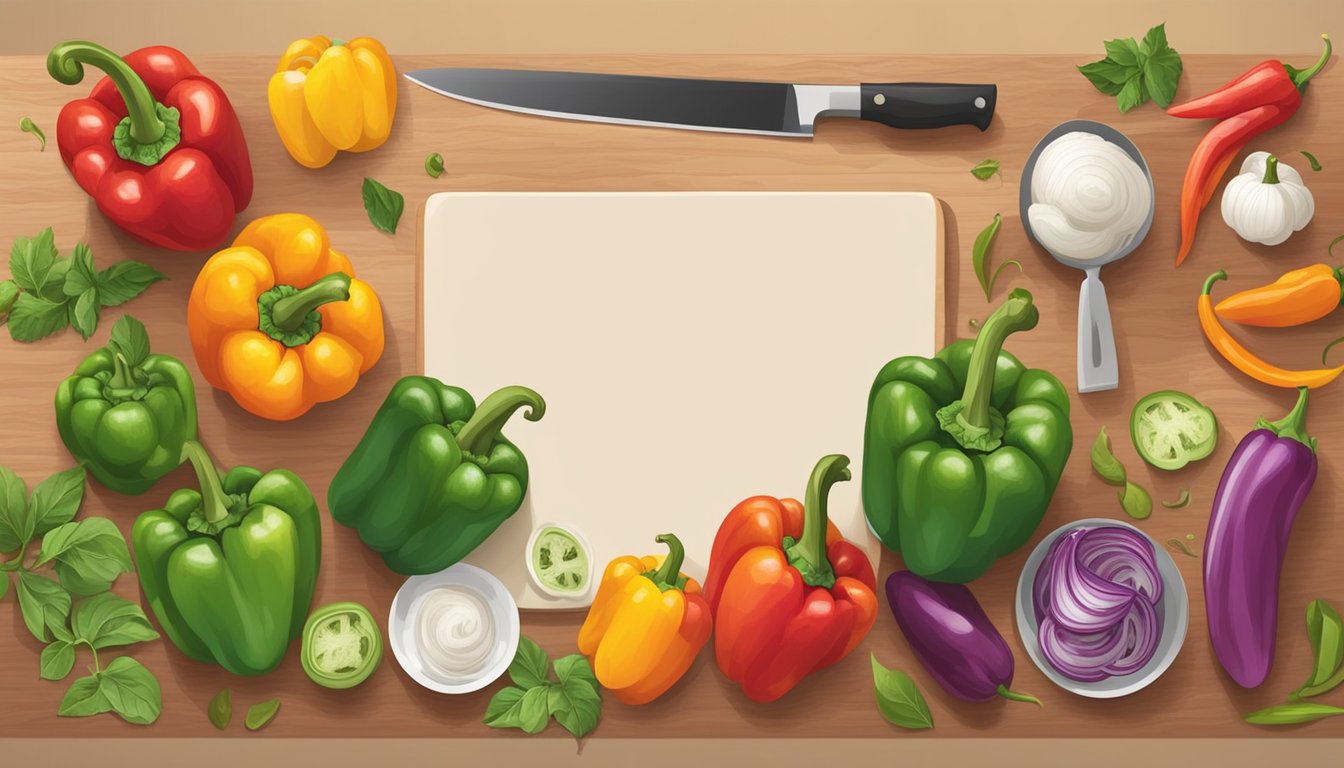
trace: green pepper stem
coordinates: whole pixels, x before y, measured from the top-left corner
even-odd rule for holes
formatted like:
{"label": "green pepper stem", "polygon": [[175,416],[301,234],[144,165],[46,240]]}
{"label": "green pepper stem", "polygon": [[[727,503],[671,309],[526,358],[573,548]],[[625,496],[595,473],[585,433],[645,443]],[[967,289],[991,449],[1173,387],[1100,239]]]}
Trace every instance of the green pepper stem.
{"label": "green pepper stem", "polygon": [[832,586],[834,582],[834,573],[826,553],[826,537],[828,529],[828,498],[831,487],[836,483],[850,480],[849,457],[842,455],[828,455],[821,458],[815,466],[809,478],[804,499],[803,529],[797,541],[792,543],[786,538],[785,549],[789,564],[797,569],[809,586]]}
{"label": "green pepper stem", "polygon": [[1309,388],[1305,387],[1298,387],[1298,398],[1293,408],[1283,419],[1273,422],[1262,419],[1258,420],[1256,425],[1257,429],[1266,429],[1275,433],[1278,437],[1295,440],[1305,445],[1314,452],[1318,441],[1306,432],[1306,420]]}
{"label": "green pepper stem", "polygon": [[1203,284],[1201,291],[1201,295],[1207,295],[1211,294],[1212,287],[1217,282],[1228,279],[1228,276],[1225,270],[1218,270],[1210,275]]}
{"label": "green pepper stem", "polygon": [[676,535],[670,533],[660,535],[655,538],[655,542],[667,544],[669,552],[661,567],[648,578],[661,587],[674,587],[679,583],[681,568],[684,562],[684,546]]}
{"label": "green pepper stem", "polygon": [[940,410],[937,416],[943,427],[963,448],[990,451],[1000,445],[1002,424],[997,423],[991,407],[999,357],[1007,337],[1013,333],[1034,328],[1040,317],[1030,292],[1020,288],[1012,291],[1007,300],[992,312],[980,327],[973,346],[966,374],[966,387],[960,400]]}
{"label": "green pepper stem", "polygon": [[1278,184],[1280,181],[1277,170],[1279,161],[1276,155],[1270,155],[1266,161],[1266,167],[1264,175],[1262,179],[1262,183],[1267,184]]}
{"label": "green pepper stem", "polygon": [[108,383],[108,387],[113,390],[130,390],[134,388],[135,381],[130,369],[129,363],[121,352],[115,352],[113,360],[114,372]]}
{"label": "green pepper stem", "polygon": [[1001,684],[996,688],[996,693],[1003,698],[1013,701],[1029,703],[1033,703],[1043,708],[1042,702],[1037,698],[1033,696],[1008,689],[1005,685]]}
{"label": "green pepper stem", "polygon": [[545,402],[536,391],[520,386],[507,386],[493,393],[480,403],[473,415],[461,428],[457,434],[458,443],[462,451],[474,455],[486,455],[505,424],[516,411],[524,406],[530,408],[524,417],[529,421],[538,421],[545,413]]}
{"label": "green pepper stem", "polygon": [[271,311],[272,321],[276,327],[285,332],[293,332],[300,328],[310,313],[325,304],[338,301],[346,301],[350,298],[349,288],[351,279],[348,274],[336,272],[325,276],[293,294],[275,301]]}
{"label": "green pepper stem", "polygon": [[1321,35],[1325,47],[1322,54],[1314,64],[1304,69],[1300,69],[1284,64],[1284,68],[1291,79],[1300,92],[1305,90],[1307,83],[1322,70],[1332,55],[1332,43],[1327,33]]}
{"label": "green pepper stem", "polygon": [[167,127],[157,114],[156,102],[143,80],[122,58],[103,46],[87,41],[74,40],[58,44],[48,53],[47,68],[50,75],[62,84],[71,85],[79,83],[84,77],[84,64],[88,64],[106,73],[115,85],[125,104],[130,122],[130,136],[138,144],[154,144],[162,138]]}
{"label": "green pepper stem", "polygon": [[195,440],[184,443],[182,451],[183,457],[190,461],[196,474],[201,495],[203,516],[206,522],[212,524],[219,523],[228,517],[230,509],[229,496],[224,492],[219,472],[208,454],[200,443]]}

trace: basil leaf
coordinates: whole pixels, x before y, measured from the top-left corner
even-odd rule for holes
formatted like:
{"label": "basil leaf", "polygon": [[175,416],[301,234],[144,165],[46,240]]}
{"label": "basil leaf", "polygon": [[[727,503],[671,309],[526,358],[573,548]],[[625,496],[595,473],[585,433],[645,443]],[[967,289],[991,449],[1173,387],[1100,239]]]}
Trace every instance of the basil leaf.
{"label": "basil leaf", "polygon": [[1105,59],[1076,68],[1099,90],[1107,95],[1114,96],[1118,95],[1125,82],[1129,79],[1130,71],[1109,59]]}
{"label": "basil leaf", "polygon": [[509,676],[516,685],[525,690],[547,683],[550,662],[548,655],[533,640],[521,635],[515,656],[508,669]]}
{"label": "basil leaf", "polygon": [[585,677],[578,675],[563,679],[559,685],[550,686],[547,692],[547,707],[558,723],[567,730],[577,739],[581,739],[593,730],[600,720],[602,700],[597,688],[595,677],[591,683]]}
{"label": "basil leaf", "polygon": [[1135,519],[1145,519],[1152,514],[1152,502],[1151,497],[1145,489],[1130,481],[1126,481],[1125,487],[1118,495],[1121,506],[1128,515]]}
{"label": "basil leaf", "polygon": [[875,655],[871,655],[875,695],[879,712],[890,723],[908,729],[930,729],[934,727],[933,719],[926,701],[913,680],[903,671],[887,668],[878,662]]}
{"label": "basil leaf", "polygon": [[67,327],[69,320],[65,302],[57,302],[28,293],[22,293],[18,298],[8,317],[9,332],[12,339],[19,342],[31,342],[45,338]]}
{"label": "basil leaf", "polygon": [[120,574],[132,572],[133,568],[126,543],[116,525],[106,518],[87,518],[82,521],[67,523],[52,530],[44,536],[36,565],[53,562],[62,586],[76,595],[90,595],[107,590]]}
{"label": "basil leaf", "polygon": [[1107,54],[1107,58],[1120,65],[1129,68],[1133,68],[1139,66],[1139,46],[1133,38],[1118,38],[1111,40],[1105,41],[1103,45]]}
{"label": "basil leaf", "polygon": [[16,237],[11,248],[9,266],[12,277],[21,288],[30,293],[36,293],[40,291],[57,259],[58,253],[54,245],[54,231],[49,227],[33,238]]}
{"label": "basil leaf", "polygon": [[103,592],[75,603],[71,612],[70,623],[76,636],[98,650],[105,648],[155,640],[160,636],[152,627],[140,606],[111,592]]}
{"label": "basil leaf", "polygon": [[36,486],[31,499],[30,513],[34,523],[30,538],[41,536],[55,528],[72,520],[80,507],[85,490],[86,472],[81,464],[70,469],[51,475]]}
{"label": "basil leaf", "polygon": [[18,571],[18,599],[24,621],[31,634],[41,642],[49,642],[50,638],[49,628],[66,624],[71,607],[71,597],[57,582],[49,578],[26,571]]}
{"label": "basil leaf", "polygon": [[424,163],[424,167],[427,174],[432,178],[438,179],[445,171],[445,165],[443,156],[439,152],[435,152],[428,155]]}
{"label": "basil leaf", "polygon": [[1114,455],[1111,449],[1111,443],[1105,427],[1103,425],[1091,449],[1091,465],[1094,471],[1108,484],[1119,486],[1126,484],[1126,472],[1124,467]]}
{"label": "basil leaf", "polygon": [[1323,168],[1323,167],[1317,158],[1310,152],[1304,150],[1300,152],[1308,161],[1313,172],[1320,172]]}
{"label": "basil leaf", "polygon": [[1245,715],[1243,719],[1249,723],[1263,725],[1293,725],[1313,722],[1325,718],[1344,714],[1344,708],[1330,705],[1300,702],[1277,705]]}
{"label": "basil leaf", "polygon": [[1164,109],[1168,107],[1174,99],[1183,67],[1179,54],[1175,51],[1168,48],[1150,57],[1145,64],[1143,72],[1144,83],[1147,93],[1156,104]]}
{"label": "basil leaf", "polygon": [[535,734],[545,730],[550,721],[549,698],[549,689],[553,687],[550,683],[527,690],[517,704],[518,710],[518,727],[526,733]]}
{"label": "basil leaf", "polygon": [[97,327],[100,307],[96,288],[90,287],[81,294],[73,303],[69,304],[69,323],[82,337],[86,341],[92,336]]}
{"label": "basil leaf", "polygon": [[226,688],[218,692],[210,701],[207,708],[207,715],[212,725],[219,730],[225,730],[230,723],[232,715],[231,696],[230,689]]}
{"label": "basil leaf", "polygon": [[7,320],[9,313],[16,302],[22,290],[14,280],[10,279],[0,280],[0,324],[4,324]]}
{"label": "basil leaf", "polygon": [[983,181],[987,180],[996,174],[1000,173],[1000,165],[999,161],[992,159],[986,159],[972,168],[970,172],[976,178]]}
{"label": "basil leaf", "polygon": [[399,193],[388,188],[372,178],[364,177],[361,191],[365,209],[371,223],[378,229],[394,235],[404,208],[404,197]]}
{"label": "basil leaf", "polygon": [[994,287],[1003,270],[1009,266],[1016,266],[1021,272],[1022,268],[1021,263],[1014,259],[1008,260],[991,273],[989,269],[989,250],[1000,227],[1002,219],[1000,214],[996,213],[991,223],[978,234],[973,244],[972,255],[973,268],[979,282],[986,295],[986,300],[991,300]]}
{"label": "basil leaf", "polygon": [[275,717],[280,709],[281,703],[280,699],[274,698],[252,705],[246,712],[244,722],[246,729],[250,731],[256,731],[268,725]]}
{"label": "basil leaf", "polygon": [[587,658],[579,654],[573,654],[557,660],[554,664],[556,675],[561,684],[565,685],[573,681],[586,682],[596,691],[600,691],[600,687],[590,663]]}
{"label": "basil leaf", "polygon": [[167,279],[165,275],[148,265],[132,260],[123,260],[97,274],[96,285],[102,307],[117,306],[138,296],[153,283]]}
{"label": "basil leaf", "polygon": [[116,353],[122,354],[126,359],[127,364],[132,367],[142,364],[150,354],[150,343],[146,328],[141,321],[130,315],[123,315],[114,325],[110,334],[108,346]]}
{"label": "basil leaf", "polygon": [[67,717],[85,717],[111,711],[112,706],[101,686],[101,674],[94,674],[75,681],[67,691],[59,705],[58,716]]}
{"label": "basil leaf", "polygon": [[1141,75],[1136,74],[1125,83],[1117,95],[1117,107],[1120,112],[1124,113],[1137,106],[1143,102]]}
{"label": "basil leaf", "polygon": [[518,687],[510,686],[502,689],[494,695],[488,704],[483,723],[489,727],[500,728],[507,728],[520,727],[519,708],[526,691]]}
{"label": "basil leaf", "polygon": [[62,288],[64,295],[72,297],[79,296],[89,289],[97,286],[97,274],[90,249],[82,242],[76,245],[70,260],[70,265],[64,277]]}
{"label": "basil leaf", "polygon": [[7,467],[0,466],[0,553],[12,552],[20,549],[32,538],[34,521],[29,512],[26,483]]}
{"label": "basil leaf", "polygon": [[115,659],[98,674],[100,690],[110,705],[111,710],[129,723],[147,725],[156,721],[162,710],[162,695],[160,686],[154,675],[137,660],[123,656]]}
{"label": "basil leaf", "polygon": [[43,679],[55,681],[64,679],[72,671],[75,660],[75,651],[73,646],[70,642],[62,640],[56,640],[44,648],[40,657],[39,675]]}
{"label": "basil leaf", "polygon": [[58,303],[65,303],[68,298],[64,291],[64,285],[71,263],[69,257],[56,260],[48,274],[46,280],[38,290],[37,295],[50,301]]}

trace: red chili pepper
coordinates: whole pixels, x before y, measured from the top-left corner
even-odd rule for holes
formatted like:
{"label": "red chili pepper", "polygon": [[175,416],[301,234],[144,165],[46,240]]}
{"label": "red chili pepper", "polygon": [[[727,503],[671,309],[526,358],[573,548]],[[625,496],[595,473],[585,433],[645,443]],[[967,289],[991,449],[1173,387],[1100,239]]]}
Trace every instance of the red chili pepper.
{"label": "red chili pepper", "polygon": [[728,514],[715,537],[704,591],[714,615],[716,659],[725,676],[741,685],[749,699],[769,702],[784,695],[808,674],[834,664],[854,649],[869,632],[876,618],[875,576],[867,558],[859,548],[843,538],[826,516],[826,498],[832,484],[850,478],[846,456],[824,456],[813,470],[803,505],[794,500],[757,495],[740,503]]}
{"label": "red chili pepper", "polygon": [[48,55],[47,70],[57,81],[70,85],[81,82],[85,63],[107,72],[86,98],[71,101],[62,109],[57,124],[57,141],[62,158],[75,179],[109,219],[137,239],[150,245],[179,250],[198,250],[216,247],[228,237],[236,214],[249,204],[254,181],[241,125],[227,97],[217,84],[202,76],[183,53],[165,46],[146,47],[121,57],[92,42],[72,41],[57,45]]}
{"label": "red chili pepper", "polygon": [[1180,202],[1181,242],[1176,261],[1177,267],[1183,262],[1192,248],[1199,217],[1237,154],[1251,139],[1288,120],[1299,109],[1308,80],[1320,72],[1331,56],[1332,45],[1328,35],[1321,35],[1326,48],[1316,63],[1305,69],[1297,69],[1274,59],[1262,62],[1236,79],[1211,93],[1168,108],[1168,114],[1183,118],[1216,118],[1221,120],[1204,137],[1197,146],[1186,171]]}

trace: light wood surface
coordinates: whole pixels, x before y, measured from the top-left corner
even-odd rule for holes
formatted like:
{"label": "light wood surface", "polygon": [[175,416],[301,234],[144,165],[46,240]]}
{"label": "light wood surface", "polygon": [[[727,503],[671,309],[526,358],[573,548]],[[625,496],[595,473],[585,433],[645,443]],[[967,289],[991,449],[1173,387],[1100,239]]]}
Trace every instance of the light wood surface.
{"label": "light wood surface", "polygon": [[[1213,489],[1230,451],[1258,415],[1281,416],[1293,398],[1248,382],[1211,355],[1198,334],[1194,306],[1200,282],[1215,268],[1227,268],[1235,288],[1262,282],[1288,268],[1324,260],[1326,243],[1344,229],[1344,144],[1336,128],[1344,118],[1344,77],[1329,70],[1312,86],[1300,115],[1249,148],[1275,150],[1303,171],[1298,149],[1314,151],[1326,171],[1305,174],[1317,200],[1317,220],[1285,245],[1274,249],[1242,244],[1209,211],[1191,261],[1174,272],[1177,192],[1189,153],[1207,125],[1167,118],[1150,105],[1124,116],[1071,69],[1073,57],[627,56],[399,57],[401,70],[433,65],[521,66],[809,81],[931,79],[998,82],[999,110],[992,128],[900,133],[875,125],[827,122],[811,142],[588,125],[507,115],[457,103],[405,85],[396,132],[388,146],[367,156],[343,156],[322,172],[303,171],[285,156],[266,117],[263,86],[271,60],[202,57],[197,63],[232,95],[251,143],[258,193],[244,218],[295,209],[316,216],[384,299],[390,340],[383,360],[350,396],[290,424],[262,423],[200,383],[201,432],[219,462],[291,467],[323,498],[331,475],[394,380],[415,368],[415,227],[409,210],[396,237],[379,234],[365,221],[358,192],[361,176],[373,176],[405,194],[411,206],[436,190],[663,190],[708,189],[923,190],[943,200],[946,227],[949,337],[968,335],[967,320],[984,317],[989,307],[967,265],[971,241],[997,210],[1006,216],[993,258],[1022,258],[1026,274],[1003,282],[1032,289],[1043,313],[1039,327],[1009,345],[1025,362],[1072,380],[1078,275],[1028,245],[1015,212],[1021,164],[1040,134],[1075,116],[1104,120],[1126,132],[1143,151],[1156,177],[1158,213],[1149,240],[1130,258],[1103,271],[1116,324],[1122,372],[1119,391],[1074,398],[1075,454],[1035,540],[1067,519],[1120,515],[1112,490],[1090,475],[1086,451],[1100,424],[1121,437],[1134,399],[1155,388],[1185,388],[1217,411],[1222,426],[1219,450],[1207,461],[1170,476],[1146,469],[1122,438],[1116,451],[1134,475],[1163,500],[1188,487],[1195,502],[1183,511],[1158,510],[1141,526],[1159,540],[1195,533],[1201,546]],[[1309,426],[1320,439],[1322,473],[1297,523],[1284,570],[1277,664],[1268,682],[1255,692],[1240,691],[1215,669],[1206,637],[1198,560],[1179,558],[1194,605],[1185,651],[1161,681],[1124,701],[1081,700],[1052,687],[1024,657],[1011,618],[1012,590],[1030,546],[1001,561],[972,588],[1019,656],[1015,687],[1041,696],[1046,709],[1002,702],[968,705],[949,698],[919,667],[885,608],[871,636],[853,656],[772,705],[751,704],[703,655],[684,682],[657,703],[635,710],[608,699],[597,737],[880,736],[921,739],[955,736],[1340,736],[1344,721],[1276,732],[1244,726],[1238,714],[1279,701],[1305,677],[1309,654],[1300,612],[1312,597],[1344,603],[1339,571],[1338,452],[1344,448],[1337,390],[1316,395]],[[294,648],[277,674],[246,680],[186,660],[162,642],[131,651],[156,673],[164,687],[165,713],[150,731],[105,716],[74,724],[53,716],[65,686],[36,679],[39,646],[27,635],[12,596],[0,605],[0,676],[6,691],[0,735],[212,735],[204,705],[220,687],[232,687],[236,706],[279,694],[286,703],[280,717],[259,736],[443,736],[512,738],[479,725],[490,692],[449,699],[419,689],[388,660],[367,684],[346,693],[318,689],[303,677]],[[183,318],[187,291],[205,255],[168,254],[139,248],[108,225],[68,177],[53,149],[38,154],[30,135],[0,132],[0,159],[9,180],[0,191],[0,237],[11,238],[54,225],[62,249],[85,239],[101,265],[127,256],[150,261],[171,277],[125,308],[147,322],[156,349],[191,360]],[[49,403],[56,385],[105,335],[119,311],[109,311],[89,345],[72,333],[28,347],[1,338],[0,461],[32,482],[71,463],[55,433]],[[380,614],[400,582],[352,534],[327,521],[318,602],[355,598]],[[52,84],[37,57],[19,57],[0,65],[0,118],[31,116],[52,135],[59,104],[86,91]],[[914,675],[930,702],[938,726],[932,733],[899,733],[874,711],[868,660],[869,653]],[[1315,328],[1245,334],[1258,350],[1287,367],[1317,364],[1321,347],[1340,327],[1334,317]],[[111,516],[127,530],[134,516],[189,480],[181,469],[143,497],[126,499],[91,483],[83,513]],[[1180,97],[1215,87],[1263,57],[1186,55]],[[524,631],[555,656],[573,652],[578,617],[528,615]],[[986,156],[1002,161],[1005,177],[978,182],[967,171]],[[433,181],[420,168],[429,151],[443,152],[449,173]],[[123,577],[117,592],[135,598],[135,582]],[[1316,54],[1308,50],[1286,58],[1302,63]]]}

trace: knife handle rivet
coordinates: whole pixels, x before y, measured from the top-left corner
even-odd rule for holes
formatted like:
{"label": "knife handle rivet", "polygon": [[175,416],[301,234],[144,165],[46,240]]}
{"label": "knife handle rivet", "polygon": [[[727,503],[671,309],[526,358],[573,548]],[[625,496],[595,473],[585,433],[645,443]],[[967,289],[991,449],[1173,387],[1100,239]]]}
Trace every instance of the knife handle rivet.
{"label": "knife handle rivet", "polygon": [[874,103],[879,106],[884,104],[886,100],[885,95],[881,93],[877,93],[873,98]]}
{"label": "knife handle rivet", "polygon": [[976,109],[981,109],[985,108],[987,102],[984,97],[976,97],[973,103]]}

